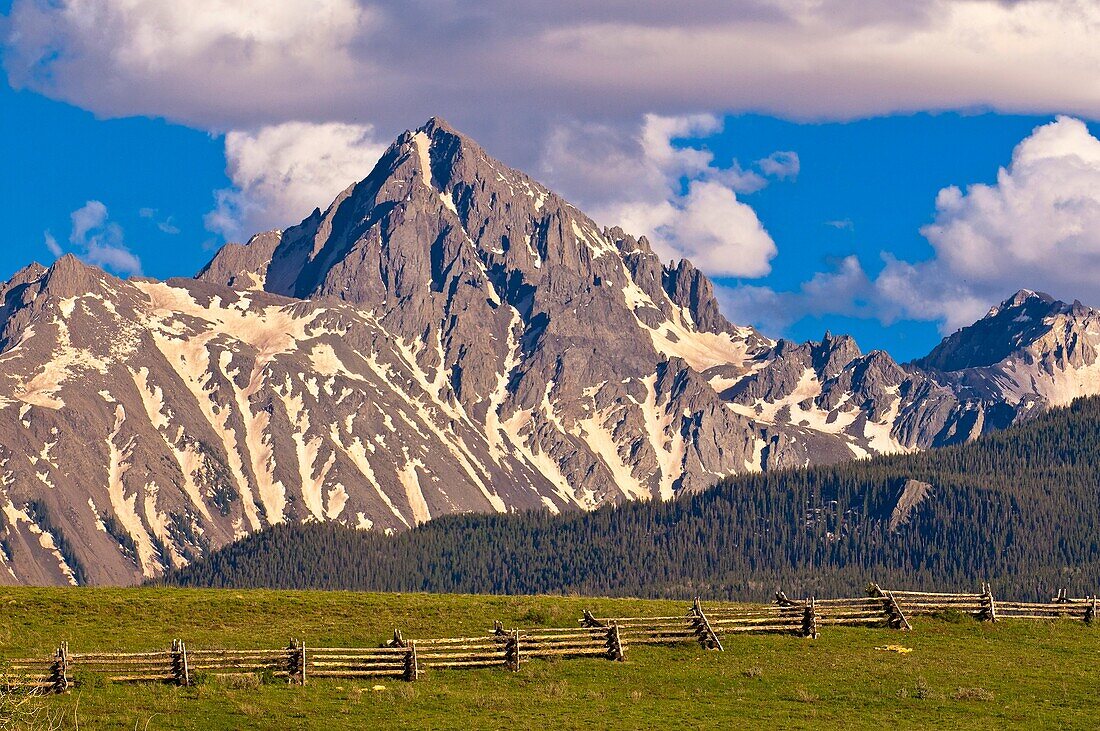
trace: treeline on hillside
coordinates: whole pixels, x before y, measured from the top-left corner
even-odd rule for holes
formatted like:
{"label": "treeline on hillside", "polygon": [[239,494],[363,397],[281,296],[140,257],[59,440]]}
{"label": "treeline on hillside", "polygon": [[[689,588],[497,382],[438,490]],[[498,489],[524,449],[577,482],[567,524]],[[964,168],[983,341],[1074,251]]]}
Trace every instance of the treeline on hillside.
{"label": "treeline on hillside", "polygon": [[[861,593],[870,579],[891,587],[972,591],[985,579],[1003,596],[1042,598],[1063,585],[1079,596],[1100,591],[1100,399],[1086,399],[966,445],[814,468],[728,478],[708,491],[667,502],[630,503],[586,513],[448,516],[392,537],[330,524],[281,525],[250,536],[184,569],[168,573],[163,582],[183,586],[301,588],[518,594],[539,593],[690,598],[768,599],[777,587],[799,596]],[[907,478],[932,483],[933,496],[919,504],[906,524],[891,532],[888,519]]]}

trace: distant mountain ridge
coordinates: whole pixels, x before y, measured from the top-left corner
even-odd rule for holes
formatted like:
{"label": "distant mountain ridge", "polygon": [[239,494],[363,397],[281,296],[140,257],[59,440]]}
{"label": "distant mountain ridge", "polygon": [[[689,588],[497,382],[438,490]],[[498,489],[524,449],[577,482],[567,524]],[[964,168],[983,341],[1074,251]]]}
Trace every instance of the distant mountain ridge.
{"label": "distant mountain ridge", "polygon": [[721,315],[710,281],[687,261],[663,264],[645,240],[597,223],[522,172],[509,169],[439,118],[395,139],[368,176],[295,226],[224,246],[194,280],[119,280],[67,256],[48,269],[33,264],[0,288],[0,583],[131,583],[179,567],[240,536],[280,522],[329,521],[386,532],[399,531],[444,514],[545,508],[553,512],[699,491],[727,475],[955,444],[1099,389],[1096,311],[1022,291],[912,365],[899,365],[880,350],[863,355],[850,337],[828,335],[819,342],[774,341]]}

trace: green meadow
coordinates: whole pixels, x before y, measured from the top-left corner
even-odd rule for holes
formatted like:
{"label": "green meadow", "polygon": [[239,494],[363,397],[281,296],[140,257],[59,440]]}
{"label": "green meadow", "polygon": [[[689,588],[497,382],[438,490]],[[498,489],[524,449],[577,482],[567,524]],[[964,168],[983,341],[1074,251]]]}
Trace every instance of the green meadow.
{"label": "green meadow", "polygon": [[[816,641],[789,636],[726,636],[724,652],[705,651],[694,645],[626,647],[626,663],[598,659],[532,660],[516,674],[502,669],[430,671],[417,682],[329,679],[311,679],[303,688],[255,677],[199,676],[194,687],[108,684],[89,676],[68,695],[33,698],[11,693],[0,700],[0,729],[276,729],[781,728],[921,729],[928,728],[1096,728],[1100,631],[1075,621],[980,623],[968,617],[914,619],[911,634],[885,629],[825,627]],[[688,602],[544,596],[479,596],[259,590],[97,589],[0,589],[0,659],[48,654],[64,639],[72,652],[165,650],[173,638],[183,638],[190,648],[280,648],[296,637],[313,646],[378,645],[400,628],[406,638],[482,634],[498,619],[508,626],[574,626],[586,607],[599,616],[679,614],[687,611]],[[881,649],[896,644],[910,652]]]}

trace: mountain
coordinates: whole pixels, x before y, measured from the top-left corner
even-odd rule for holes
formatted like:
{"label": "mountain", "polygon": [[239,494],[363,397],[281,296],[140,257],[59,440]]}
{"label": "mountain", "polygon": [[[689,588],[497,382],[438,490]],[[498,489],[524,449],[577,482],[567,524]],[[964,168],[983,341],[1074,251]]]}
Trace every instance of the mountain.
{"label": "mountain", "polygon": [[696,596],[768,602],[779,587],[792,596],[860,595],[871,579],[886,586],[974,592],[981,581],[993,582],[995,595],[1047,600],[1057,589],[1068,588],[1073,596],[1092,595],[1100,583],[1100,491],[1100,399],[1091,397],[965,444],[912,454],[884,456],[842,464],[733,477],[710,489],[666,502],[635,502],[587,513],[449,516],[395,536],[367,533],[332,524],[289,524],[262,531],[165,577],[167,584],[183,586],[308,588],[475,593],[554,593],[684,598]]}
{"label": "mountain", "polygon": [[225,246],[194,279],[122,281],[65,256],[48,269],[30,265],[0,290],[0,583],[134,583],[183,565],[253,531],[284,522],[331,521],[384,533],[399,532],[444,514],[542,509],[557,512],[699,491],[728,475],[959,443],[1080,395],[1098,392],[1094,311],[1022,292],[915,364],[899,365],[883,352],[861,353],[852,338],[827,334],[819,343],[778,342],[723,318],[710,281],[687,261],[663,263],[645,240],[598,224],[525,174],[508,168],[440,119],[397,137],[368,176],[293,227]]}
{"label": "mountain", "polygon": [[1018,413],[1055,404],[1064,404],[1081,395],[1097,393],[1100,371],[1097,355],[1100,345],[1100,313],[1077,302],[1070,304],[1057,301],[1046,294],[1022,290],[990,311],[986,317],[948,337],[916,365],[937,372],[937,377],[957,391],[988,402],[1003,400]]}

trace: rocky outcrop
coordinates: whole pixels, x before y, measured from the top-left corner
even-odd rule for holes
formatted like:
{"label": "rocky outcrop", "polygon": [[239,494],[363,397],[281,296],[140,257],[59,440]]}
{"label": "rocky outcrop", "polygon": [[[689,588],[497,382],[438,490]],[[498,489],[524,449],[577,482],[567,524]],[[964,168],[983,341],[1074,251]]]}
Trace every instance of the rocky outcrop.
{"label": "rocky outcrop", "polygon": [[894,532],[908,523],[915,510],[925,501],[934,497],[934,489],[931,484],[913,479],[907,479],[900,487],[888,521],[888,528],[890,532]]}

